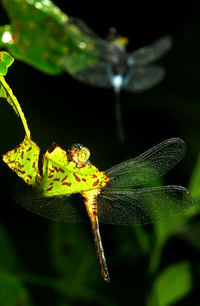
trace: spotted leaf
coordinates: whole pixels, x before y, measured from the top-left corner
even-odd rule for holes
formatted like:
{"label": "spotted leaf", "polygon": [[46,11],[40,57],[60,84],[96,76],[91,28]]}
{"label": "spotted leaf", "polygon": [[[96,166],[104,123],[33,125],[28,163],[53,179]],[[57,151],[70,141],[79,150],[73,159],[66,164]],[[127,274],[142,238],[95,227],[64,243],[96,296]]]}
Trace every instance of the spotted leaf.
{"label": "spotted leaf", "polygon": [[87,163],[82,166],[83,167],[78,167],[76,162],[68,160],[67,152],[58,146],[56,146],[52,152],[47,151],[43,158],[43,174],[40,186],[43,196],[57,196],[74,193],[77,193],[93,189],[101,188],[106,186],[108,179],[106,175],[98,170],[94,165]]}
{"label": "spotted leaf", "polygon": [[7,12],[11,25],[0,27],[0,46],[7,48],[15,58],[25,62],[46,73],[51,74],[57,74],[61,73],[65,65],[71,69],[69,70],[79,70],[89,65],[92,65],[97,59],[97,57],[87,53],[94,49],[94,44],[91,38],[87,36],[78,29],[78,27],[68,22],[70,18],[49,0],[2,0],[3,6]]}
{"label": "spotted leaf", "polygon": [[22,143],[12,150],[3,155],[3,161],[20,177],[28,184],[30,185],[34,185],[39,182],[40,178],[40,175],[38,167],[38,163],[40,151],[39,147],[30,139],[27,139],[27,137],[25,137]]}

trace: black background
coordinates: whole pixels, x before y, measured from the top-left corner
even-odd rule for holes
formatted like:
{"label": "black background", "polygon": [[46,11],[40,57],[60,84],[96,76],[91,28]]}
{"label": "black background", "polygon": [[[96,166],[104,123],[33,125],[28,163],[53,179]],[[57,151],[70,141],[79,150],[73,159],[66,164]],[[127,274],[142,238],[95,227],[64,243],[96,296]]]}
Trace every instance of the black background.
{"label": "black background", "polygon": [[[129,51],[150,43],[161,36],[169,33],[173,39],[173,49],[160,62],[166,69],[166,77],[162,83],[149,91],[137,95],[125,92],[121,92],[121,101],[126,140],[122,146],[118,143],[115,129],[114,106],[114,95],[111,90],[95,88],[80,83],[65,73],[58,76],[52,76],[46,75],[23,63],[16,60],[10,69],[6,79],[19,101],[26,116],[33,138],[41,148],[43,153],[54,141],[67,150],[73,143],[82,143],[91,150],[91,162],[99,168],[104,170],[121,161],[138,155],[154,145],[170,137],[181,137],[187,144],[187,154],[183,161],[166,176],[165,183],[187,185],[191,174],[200,148],[200,96],[199,92],[200,44],[200,35],[199,4],[187,3],[187,5],[168,1],[158,3],[139,1],[118,3],[111,1],[91,2],[93,3],[60,1],[54,2],[70,16],[79,17],[101,37],[106,37],[108,30],[111,26],[116,27],[119,33],[129,38]],[[26,270],[40,273],[46,275],[53,273],[47,259],[49,255],[47,247],[49,221],[42,219],[27,212],[13,202],[10,190],[16,181],[16,176],[1,161],[1,208],[0,219],[8,231]],[[145,279],[146,257],[134,262],[134,251],[119,258],[114,252],[120,248],[121,240],[127,240],[131,244],[131,229],[102,226],[102,235],[111,275],[112,282],[108,290],[99,276],[98,281],[93,286],[110,297],[116,305],[144,305],[144,292],[150,284]],[[24,132],[19,120],[7,104],[2,101],[1,108],[0,129],[1,133],[0,152],[4,153],[13,148],[23,140]],[[197,255],[184,245],[177,247],[172,243],[164,253],[163,265],[180,257],[192,259]],[[52,297],[48,290],[29,286],[37,305],[57,305],[56,295]],[[1,7],[0,13],[1,25],[9,22]],[[71,299],[70,305],[81,305],[85,302]],[[199,305],[197,296],[193,295],[191,299],[193,305]],[[87,224],[84,229],[92,240]],[[79,235],[73,235],[77,242],[77,248],[79,243]],[[189,305],[187,300],[177,305]],[[133,241],[132,247],[137,247],[137,243]],[[70,226],[66,226],[64,230],[70,230]],[[81,247],[78,255],[82,256]],[[152,229],[147,226],[147,231]]]}

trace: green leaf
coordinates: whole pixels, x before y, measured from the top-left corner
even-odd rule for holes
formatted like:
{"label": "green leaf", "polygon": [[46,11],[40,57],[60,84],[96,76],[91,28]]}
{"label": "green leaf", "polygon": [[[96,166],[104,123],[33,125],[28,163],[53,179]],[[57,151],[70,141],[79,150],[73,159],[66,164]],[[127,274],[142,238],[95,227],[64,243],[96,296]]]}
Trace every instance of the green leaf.
{"label": "green leaf", "polygon": [[[162,272],[158,276],[155,281],[153,286],[153,290],[152,301],[157,300],[157,305],[162,306],[168,306],[173,304],[177,302],[189,294],[192,288],[192,280],[191,275],[190,264],[186,261],[175,264],[168,267]],[[156,305],[151,303],[150,303],[150,305]]]}
{"label": "green leaf", "polygon": [[188,222],[193,214],[194,209],[195,205],[194,204],[191,208],[181,214],[172,217],[162,221],[156,222],[154,224],[154,244],[151,253],[149,266],[149,270],[150,274],[154,274],[158,269],[160,262],[161,257],[162,255],[162,251],[168,240],[174,235],[179,233],[181,228],[182,230],[184,226]]}
{"label": "green leaf", "polygon": [[[17,99],[14,95],[11,88],[9,86],[5,80],[4,76],[2,75],[0,75],[0,98],[4,98],[11,106],[15,112],[20,118],[24,127],[27,138],[30,138],[30,131],[27,124],[26,119],[19,103]],[[11,59],[13,59],[13,58],[9,56],[10,55],[4,52],[0,52],[0,55],[3,59],[7,66],[11,65]]]}
{"label": "green leaf", "polygon": [[30,303],[27,292],[17,277],[14,276],[8,272],[0,270],[0,275],[0,305],[5,306],[16,306],[20,305],[21,306],[26,306],[30,305]]}
{"label": "green leaf", "polygon": [[192,173],[189,184],[189,189],[191,193],[192,196],[196,199],[200,198],[200,153],[198,157],[198,158]]}
{"label": "green leaf", "polygon": [[[83,34],[77,26],[68,23],[69,17],[64,13],[50,0],[2,0],[2,3],[9,17],[11,24],[0,28],[0,46],[6,47],[16,59],[23,61],[48,74],[60,74],[64,69],[64,63],[71,71],[77,71],[93,63],[97,60],[97,56],[92,55],[92,51],[95,47],[93,39]],[[84,42],[87,47],[83,49],[80,45]]]}
{"label": "green leaf", "polygon": [[0,52],[0,75],[6,75],[7,73],[8,67],[11,66],[14,60],[12,56],[11,56],[6,52]]}
{"label": "green leaf", "polygon": [[20,177],[24,180],[27,184],[32,185],[38,184],[39,182],[40,175],[38,167],[38,163],[40,151],[39,147],[35,144],[32,140],[25,137],[22,143],[12,150],[3,155],[3,161]]}

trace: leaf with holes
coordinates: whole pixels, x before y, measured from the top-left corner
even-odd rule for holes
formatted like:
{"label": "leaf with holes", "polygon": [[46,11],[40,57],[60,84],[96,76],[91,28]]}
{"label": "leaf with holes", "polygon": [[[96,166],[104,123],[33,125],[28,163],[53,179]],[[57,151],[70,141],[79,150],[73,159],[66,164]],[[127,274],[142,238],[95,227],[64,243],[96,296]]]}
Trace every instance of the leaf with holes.
{"label": "leaf with holes", "polygon": [[[2,4],[6,11],[10,20],[10,25],[0,27],[0,46],[8,49],[15,58],[25,62],[46,73],[51,74],[59,74],[64,70],[62,60],[66,56],[65,60],[68,66],[70,66],[72,70],[79,70],[96,62],[97,57],[90,54],[90,51],[94,49],[94,44],[92,39],[80,31],[77,26],[69,23],[69,17],[64,13],[50,0],[2,0]],[[86,46],[87,48],[82,47],[83,41]],[[77,60],[73,61],[75,57]]]}

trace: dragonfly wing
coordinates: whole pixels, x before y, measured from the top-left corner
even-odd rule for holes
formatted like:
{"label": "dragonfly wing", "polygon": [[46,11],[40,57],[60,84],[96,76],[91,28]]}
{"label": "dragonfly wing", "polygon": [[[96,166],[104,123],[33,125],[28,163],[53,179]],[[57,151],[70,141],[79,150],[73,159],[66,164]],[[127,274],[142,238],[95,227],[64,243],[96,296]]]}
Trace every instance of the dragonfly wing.
{"label": "dragonfly wing", "polygon": [[172,45],[172,38],[169,36],[164,36],[157,40],[153,43],[149,45],[138,49],[129,54],[129,59],[130,63],[133,63],[133,65],[146,65],[151,63],[154,61],[159,59],[160,58],[171,49]]}
{"label": "dragonfly wing", "polygon": [[79,52],[84,52],[88,54],[88,56],[97,56],[103,60],[108,58],[108,55],[110,43],[104,39],[101,38],[90,28],[84,22],[78,18],[72,17],[71,16],[66,24],[66,32],[68,36],[72,36],[72,40],[77,42],[77,41],[83,46],[85,42],[85,47],[80,48]]}
{"label": "dragonfly wing", "polygon": [[171,216],[177,215],[192,205],[192,199],[187,189],[180,186],[166,186],[162,187],[154,187],[141,189],[129,190],[113,190],[109,188],[104,189],[98,201],[98,216],[100,222],[111,224],[134,225],[141,225],[151,223],[157,220],[161,220]]}
{"label": "dragonfly wing", "polygon": [[97,62],[92,66],[79,71],[74,74],[73,75],[74,78],[81,82],[94,86],[105,88],[112,88],[112,85],[111,80],[109,74],[109,67],[107,63],[101,62]]}
{"label": "dragonfly wing", "polygon": [[164,141],[150,149],[136,158],[123,162],[113,167],[106,171],[106,173],[110,179],[108,187],[117,188],[131,188],[134,186],[140,186],[155,180],[159,177],[163,175],[172,168],[182,159],[185,154],[186,148],[184,141],[178,138],[171,138]]}
{"label": "dragonfly wing", "polygon": [[165,70],[164,68],[160,66],[152,65],[153,66],[140,67],[136,67],[129,71],[130,78],[127,83],[123,86],[123,89],[134,92],[139,92],[150,89],[151,88],[156,85],[163,80],[165,74]]}
{"label": "dragonfly wing", "polygon": [[68,22],[67,20],[67,25],[73,25],[79,29],[82,33],[86,35],[94,38],[99,39],[99,38],[95,32],[90,28],[87,25],[87,24],[80,19],[75,17],[69,17]]}
{"label": "dragonfly wing", "polygon": [[20,205],[26,209],[34,213],[46,218],[54,221],[65,222],[79,222],[83,221],[72,201],[71,196],[53,197],[46,198],[37,196],[32,187],[23,184],[19,184],[14,188],[13,195],[14,200]]}

